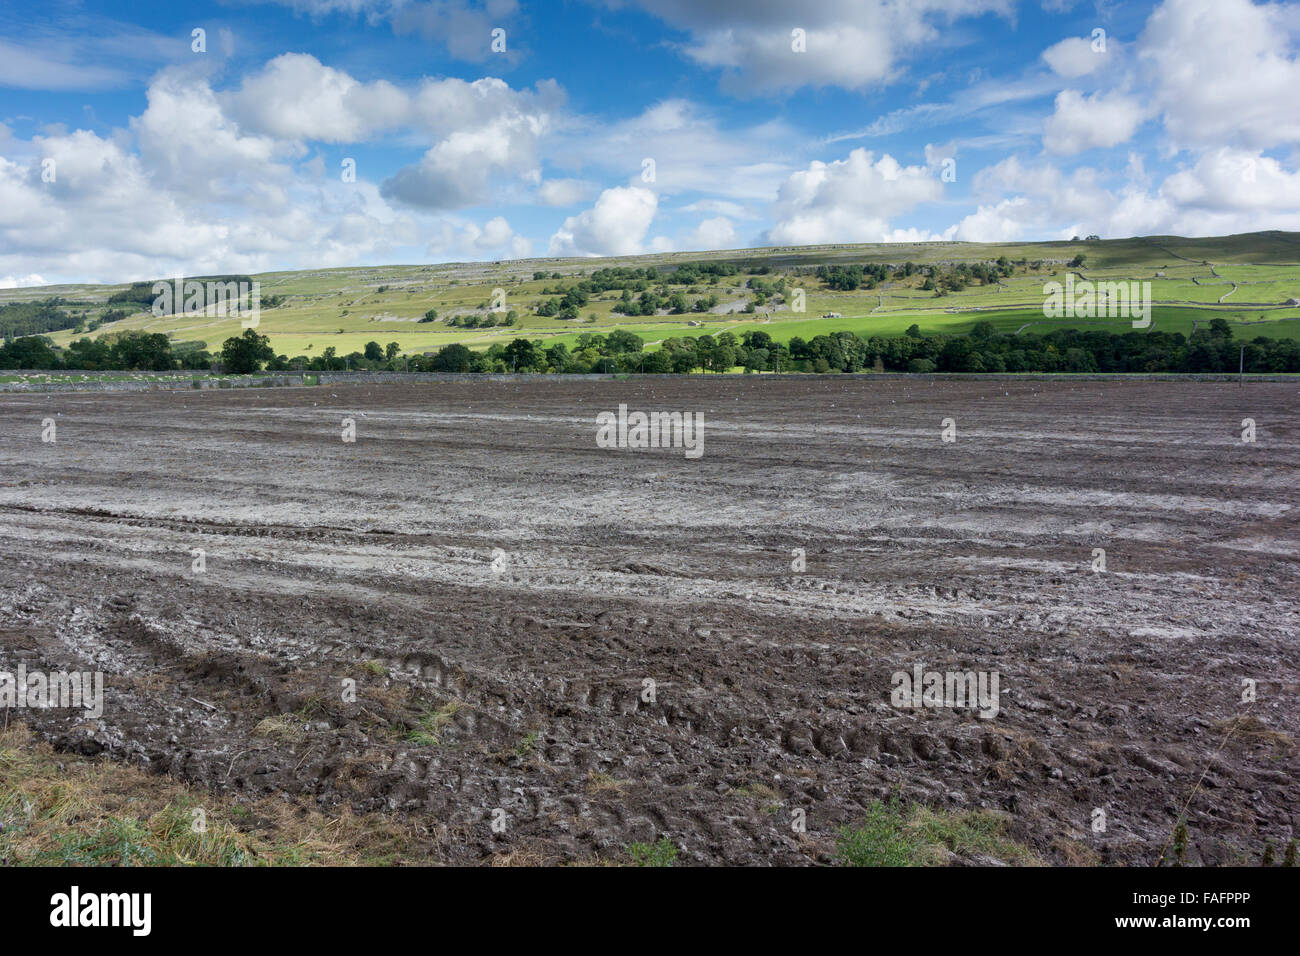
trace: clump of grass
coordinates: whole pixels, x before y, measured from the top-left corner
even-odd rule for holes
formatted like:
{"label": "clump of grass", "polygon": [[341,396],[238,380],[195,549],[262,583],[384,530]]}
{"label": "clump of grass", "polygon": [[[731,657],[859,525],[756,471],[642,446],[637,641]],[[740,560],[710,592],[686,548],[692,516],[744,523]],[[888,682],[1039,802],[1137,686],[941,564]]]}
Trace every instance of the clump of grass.
{"label": "clump of grass", "polygon": [[947,855],[944,850],[959,854],[983,854],[1015,865],[1038,865],[1041,861],[1030,849],[1006,837],[1006,817],[982,810],[953,813],[918,806],[908,810],[899,802],[874,801],[868,808],[866,819],[860,826],[841,828],[837,844],[836,861],[845,866],[919,866],[942,865]]}
{"label": "clump of grass", "polygon": [[434,711],[425,711],[417,720],[417,727],[410,732],[407,739],[411,742],[421,746],[440,746],[442,731],[464,705],[460,700],[452,699]]}
{"label": "clump of grass", "polygon": [[383,677],[388,676],[389,672],[388,666],[382,661],[376,659],[372,659],[364,662],[362,666],[365,671],[371,675]]}
{"label": "clump of grass", "polygon": [[590,771],[586,782],[588,791],[595,793],[607,791],[621,792],[628,783],[628,781],[617,779],[610,774],[602,772]]}
{"label": "clump of grass", "polygon": [[992,857],[1014,865],[1040,865],[1041,861],[1031,849],[1006,837],[1008,820],[1005,816],[988,810],[977,810],[954,814],[918,807],[908,823],[928,846],[940,845],[957,854],[980,854]]}
{"label": "clump of grass", "polygon": [[1172,849],[1172,859],[1167,852],[1163,852],[1157,864],[1159,866],[1166,866],[1181,867],[1185,864],[1186,854],[1188,846],[1189,832],[1185,820],[1180,819],[1175,826],[1171,839]]}
{"label": "clump of grass", "polygon": [[633,865],[647,867],[672,867],[678,854],[678,849],[666,836],[651,844],[643,843],[631,843],[624,848],[633,861]]}
{"label": "clump of grass", "polygon": [[260,865],[356,865],[427,859],[428,849],[417,845],[413,833],[376,813],[360,819],[348,812],[329,820],[312,807],[270,798],[250,806],[194,791],[173,779],[107,760],[55,753],[47,744],[37,742],[21,724],[0,731],[0,864],[21,866],[192,865],[235,866]]}
{"label": "clump of grass", "polygon": [[513,752],[516,757],[523,759],[532,755],[536,749],[539,736],[539,734],[536,730],[525,735],[516,746]]}
{"label": "clump of grass", "polygon": [[1052,849],[1058,853],[1066,866],[1076,867],[1091,866],[1097,866],[1101,864],[1101,856],[1095,850],[1083,843],[1063,836],[1059,836],[1051,842]]}
{"label": "clump of grass", "polygon": [[313,694],[302,698],[299,707],[291,713],[277,715],[263,719],[254,728],[255,735],[277,738],[289,743],[299,743],[308,736],[309,724],[315,718],[328,717],[327,701],[319,695]]}
{"label": "clump of grass", "polygon": [[783,805],[783,797],[779,792],[763,783],[749,783],[737,788],[732,792],[736,795],[750,798],[762,805],[763,813],[774,813],[779,812]]}
{"label": "clump of grass", "polygon": [[1295,747],[1295,741],[1287,733],[1270,728],[1264,721],[1253,715],[1243,715],[1216,722],[1213,726],[1218,730],[1226,733],[1228,737],[1234,738],[1247,744],[1269,746],[1277,749],[1288,750]]}
{"label": "clump of grass", "polygon": [[837,846],[836,860],[843,865],[863,867],[878,866],[918,866],[918,855],[923,846],[915,835],[908,832],[903,811],[897,803],[874,801],[868,808],[866,819],[856,828],[845,827],[840,830]]}
{"label": "clump of grass", "polygon": [[514,849],[505,853],[494,854],[489,861],[489,865],[493,867],[516,867],[535,868],[547,865],[547,860],[539,851],[530,848]]}
{"label": "clump of grass", "polygon": [[272,737],[291,742],[301,741],[305,735],[305,728],[303,720],[293,715],[278,715],[263,719],[255,727],[253,731],[254,735]]}

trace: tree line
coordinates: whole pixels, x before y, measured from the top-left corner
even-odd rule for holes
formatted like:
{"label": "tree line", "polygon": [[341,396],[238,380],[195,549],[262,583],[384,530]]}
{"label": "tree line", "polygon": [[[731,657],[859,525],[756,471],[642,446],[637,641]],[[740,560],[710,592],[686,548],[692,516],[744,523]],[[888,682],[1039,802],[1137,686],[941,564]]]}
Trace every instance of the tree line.
{"label": "tree line", "polygon": [[607,335],[581,334],[573,347],[520,338],[476,352],[459,343],[445,346],[435,354],[410,358],[410,369],[453,372],[664,373],[729,372],[739,367],[748,372],[859,372],[872,370],[902,372],[1200,373],[1244,371],[1258,373],[1300,372],[1300,342],[1259,336],[1247,342],[1234,339],[1232,327],[1225,320],[1215,319],[1189,336],[1180,333],[1055,330],[1041,335],[1001,333],[989,322],[981,321],[965,334],[923,335],[915,324],[900,336],[860,336],[848,330],[780,343],[761,330],[665,339],[657,351],[646,352],[641,337],[620,329]]}
{"label": "tree line", "polygon": [[978,322],[968,333],[925,335],[914,324],[903,335],[864,337],[848,330],[778,343],[763,329],[669,338],[655,351],[646,351],[642,337],[626,330],[580,334],[572,346],[519,337],[479,351],[455,342],[431,354],[402,355],[398,343],[367,342],[363,350],[340,356],[334,346],[313,357],[276,355],[268,337],[250,329],[225,341],[220,352],[211,354],[202,342],[173,342],[162,333],[124,332],[77,339],[65,349],[57,350],[45,335],[9,337],[0,349],[0,368],[100,370],[218,370],[238,374],[260,371],[402,370],[451,372],[626,373],[768,372],[938,372],[1191,373],[1244,371],[1259,373],[1300,372],[1300,342],[1259,336],[1247,341],[1235,339],[1230,323],[1218,318],[1189,335],[1157,331],[1108,332],[1061,329],[1041,334],[1000,333],[989,321]]}

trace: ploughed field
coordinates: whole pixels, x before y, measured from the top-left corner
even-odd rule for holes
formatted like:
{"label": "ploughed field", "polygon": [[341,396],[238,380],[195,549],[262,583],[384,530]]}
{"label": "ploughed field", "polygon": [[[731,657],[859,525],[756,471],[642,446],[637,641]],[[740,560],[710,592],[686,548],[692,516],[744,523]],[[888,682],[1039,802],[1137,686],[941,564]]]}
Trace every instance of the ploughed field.
{"label": "ploughed field", "polygon": [[[1280,848],[1300,823],[1300,519],[1300,383],[1020,382],[717,376],[639,381],[491,381],[231,391],[0,395],[0,669],[103,671],[107,687],[103,717],[32,708],[10,713],[65,751],[104,753],[239,799],[281,794],[329,812],[388,813],[422,834],[421,853],[433,861],[472,863],[517,850],[551,862],[618,858],[628,844],[670,838],[682,863],[801,864],[831,861],[839,828],[859,823],[873,800],[898,799],[952,812],[984,808],[1006,815],[1007,833],[1047,862],[1154,863],[1186,809],[1188,863],[1258,862],[1267,840]],[[704,414],[704,452],[597,447],[597,414],[628,408]],[[893,674],[922,670],[998,673],[997,714],[987,719],[968,707],[895,707]],[[943,419],[955,420],[956,442],[941,440]],[[45,418],[55,419],[56,442],[41,441]],[[1256,441],[1242,442],[1244,418],[1256,421]]]}

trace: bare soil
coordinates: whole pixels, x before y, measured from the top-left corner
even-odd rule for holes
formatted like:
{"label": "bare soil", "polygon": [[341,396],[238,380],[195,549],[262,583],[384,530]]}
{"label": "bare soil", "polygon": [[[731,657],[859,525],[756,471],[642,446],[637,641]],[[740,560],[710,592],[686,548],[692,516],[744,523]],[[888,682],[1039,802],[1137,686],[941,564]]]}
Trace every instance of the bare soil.
{"label": "bare soil", "polygon": [[[106,713],[96,721],[60,709],[13,712],[58,749],[124,760],[231,797],[281,795],[328,812],[387,813],[422,828],[428,861],[472,864],[515,852],[550,862],[618,858],[628,844],[669,837],[684,863],[805,864],[831,861],[838,829],[859,820],[870,801],[894,797],[943,810],[986,808],[1007,814],[1009,833],[1050,863],[1155,863],[1186,809],[1188,864],[1251,863],[1295,834],[1300,808],[1295,741],[1300,732],[1300,383],[1005,382],[716,376],[644,381],[356,385],[277,390],[0,396],[0,670],[100,670],[107,676]],[[704,413],[705,454],[596,447],[596,414],[618,408]],[[892,673],[925,669],[999,672],[1001,710],[989,720],[966,708],[900,709],[891,704]],[[957,442],[941,442],[942,419],[956,420]],[[57,421],[57,442],[40,441],[46,417]],[[1256,442],[1241,441],[1243,418],[1257,422]],[[792,571],[793,549],[806,549],[806,571]],[[342,441],[342,419],[355,420],[356,442]],[[1255,682],[1256,702],[1243,703],[1243,679]],[[793,810],[804,810],[807,833],[792,828]]]}

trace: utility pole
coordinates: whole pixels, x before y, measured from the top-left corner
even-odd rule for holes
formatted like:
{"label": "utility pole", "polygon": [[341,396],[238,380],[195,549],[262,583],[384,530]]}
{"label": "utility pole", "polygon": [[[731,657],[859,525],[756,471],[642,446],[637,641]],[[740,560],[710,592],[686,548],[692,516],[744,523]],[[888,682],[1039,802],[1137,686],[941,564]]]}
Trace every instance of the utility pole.
{"label": "utility pole", "polygon": [[1239,387],[1244,386],[1244,345],[1242,345],[1240,350],[1239,367]]}

